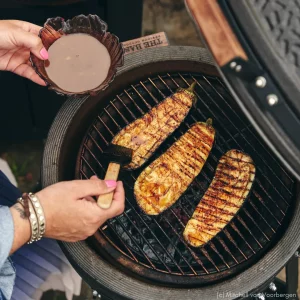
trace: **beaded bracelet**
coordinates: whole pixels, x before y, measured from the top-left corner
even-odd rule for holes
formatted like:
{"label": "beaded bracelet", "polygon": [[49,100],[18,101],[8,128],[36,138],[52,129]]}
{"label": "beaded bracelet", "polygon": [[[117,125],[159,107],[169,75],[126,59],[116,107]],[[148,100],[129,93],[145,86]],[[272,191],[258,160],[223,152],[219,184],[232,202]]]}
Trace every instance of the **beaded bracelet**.
{"label": "beaded bracelet", "polygon": [[20,198],[16,201],[21,204],[24,208],[25,214],[25,216],[29,218],[30,223],[31,227],[31,236],[29,241],[28,244],[30,244],[37,240],[39,234],[39,230],[38,221],[33,207],[30,201],[29,197],[27,193],[24,193],[21,198]]}
{"label": "beaded bracelet", "polygon": [[43,209],[41,205],[37,196],[31,193],[27,194],[28,193],[24,193],[21,198],[20,197],[17,201],[24,207],[25,214],[29,219],[31,227],[31,236],[30,241],[27,243],[30,244],[41,239],[43,236],[45,232],[46,226],[44,214]]}
{"label": "beaded bracelet", "polygon": [[30,215],[29,219],[31,224],[31,237],[28,243],[29,244],[30,244],[38,240],[39,234],[39,227],[37,217],[35,213],[34,209],[30,201],[28,201],[28,203]]}
{"label": "beaded bracelet", "polygon": [[28,194],[28,195],[34,209],[38,222],[39,226],[38,239],[39,241],[43,236],[45,232],[46,228],[46,222],[43,209],[38,198],[35,194],[31,193]]}

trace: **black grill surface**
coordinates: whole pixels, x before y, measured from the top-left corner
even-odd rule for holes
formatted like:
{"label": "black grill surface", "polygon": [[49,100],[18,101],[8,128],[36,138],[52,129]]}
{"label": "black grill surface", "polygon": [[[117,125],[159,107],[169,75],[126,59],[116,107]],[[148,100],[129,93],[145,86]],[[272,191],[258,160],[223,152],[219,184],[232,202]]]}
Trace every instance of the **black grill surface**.
{"label": "black grill surface", "polygon": [[[259,259],[278,239],[288,225],[289,213],[292,209],[296,187],[294,179],[283,169],[274,156],[265,146],[241,111],[237,107],[229,92],[221,80],[217,77],[200,74],[182,73],[171,73],[149,78],[142,82],[135,82],[111,101],[109,105],[94,120],[82,143],[77,160],[76,177],[86,179],[96,174],[99,178],[103,178],[108,164],[101,154],[117,133],[128,124],[140,117],[165,98],[175,92],[178,87],[186,87],[196,80],[197,103],[185,120],[172,136],[166,140],[151,159],[141,169],[134,171],[121,171],[120,178],[124,183],[126,194],[126,206],[124,214],[107,222],[90,242],[96,246],[98,252],[117,266],[140,278],[156,280],[166,285],[183,283],[187,285],[212,283],[223,278],[234,275]],[[134,198],[133,189],[135,180],[144,167],[161,154],[195,122],[206,120],[211,117],[217,133],[215,144],[203,169],[176,204],[159,216],[147,216],[139,208]],[[182,236],[185,225],[211,182],[219,159],[224,153],[232,148],[239,149],[250,155],[254,161],[256,168],[256,175],[252,190],[244,205],[226,228],[204,246],[200,248],[189,247]]]}

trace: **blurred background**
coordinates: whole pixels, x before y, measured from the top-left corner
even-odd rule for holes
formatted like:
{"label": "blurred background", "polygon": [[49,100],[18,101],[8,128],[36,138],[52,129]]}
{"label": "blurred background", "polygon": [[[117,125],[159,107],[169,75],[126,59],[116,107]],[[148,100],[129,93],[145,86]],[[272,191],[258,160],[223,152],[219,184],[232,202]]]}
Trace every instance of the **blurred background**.
{"label": "blurred background", "polygon": [[[80,14],[97,14],[108,23],[109,31],[117,35],[121,41],[125,41],[159,32],[164,31],[168,38],[170,45],[180,45],[203,46],[198,36],[194,26],[185,8],[184,0],[43,0],[12,0],[0,2],[0,19],[16,19],[23,20],[43,26],[47,18],[59,16],[68,19]],[[41,87],[13,74],[5,72],[0,72],[1,105],[0,116],[0,157],[7,160],[16,178],[21,191],[31,191],[37,187],[40,175],[40,170],[43,147],[48,131],[57,112],[66,99],[66,97],[58,95],[44,87]],[[43,300],[61,300],[65,299],[64,293],[50,291],[43,295]],[[92,299],[91,289],[83,282],[81,295],[73,299]],[[280,278],[284,280],[284,273],[280,273]]]}

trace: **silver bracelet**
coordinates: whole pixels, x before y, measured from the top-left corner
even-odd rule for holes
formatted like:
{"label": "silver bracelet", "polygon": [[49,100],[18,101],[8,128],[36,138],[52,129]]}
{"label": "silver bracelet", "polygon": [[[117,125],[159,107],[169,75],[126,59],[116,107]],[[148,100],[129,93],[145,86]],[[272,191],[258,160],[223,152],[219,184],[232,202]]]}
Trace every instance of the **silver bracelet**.
{"label": "silver bracelet", "polygon": [[[25,207],[27,206],[27,208],[29,215],[26,215],[29,219],[31,230],[31,234],[30,239],[28,242],[28,244],[30,244],[38,240],[39,233],[39,229],[37,217],[33,207],[28,196],[27,201],[23,198],[23,196],[17,199],[18,204],[19,203],[23,206],[25,210],[25,215],[26,213],[26,209]],[[29,194],[22,194],[26,196]],[[26,206],[25,202],[25,200],[27,204]]]}
{"label": "silver bracelet", "polygon": [[30,244],[38,240],[39,232],[39,227],[37,217],[35,213],[34,209],[30,201],[28,201],[29,209],[30,214],[29,219],[31,226],[31,237],[28,243],[29,244]]}
{"label": "silver bracelet", "polygon": [[46,222],[44,212],[41,204],[38,198],[35,194],[31,193],[28,194],[31,203],[35,212],[38,223],[38,235],[37,240],[40,240],[43,236],[45,234],[46,226]]}

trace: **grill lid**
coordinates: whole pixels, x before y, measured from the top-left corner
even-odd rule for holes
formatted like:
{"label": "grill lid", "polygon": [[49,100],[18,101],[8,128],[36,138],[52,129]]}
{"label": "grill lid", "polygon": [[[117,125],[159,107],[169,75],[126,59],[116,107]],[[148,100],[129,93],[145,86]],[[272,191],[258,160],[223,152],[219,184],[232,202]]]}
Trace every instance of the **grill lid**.
{"label": "grill lid", "polygon": [[292,1],[281,0],[277,1],[268,0],[264,1],[254,0],[237,1],[233,0],[186,0],[186,6],[199,29],[202,37],[210,50],[220,71],[226,83],[236,100],[255,128],[286,167],[300,180],[300,140],[299,136],[300,124],[300,103],[299,99],[300,91],[299,44],[298,21],[300,0]]}

